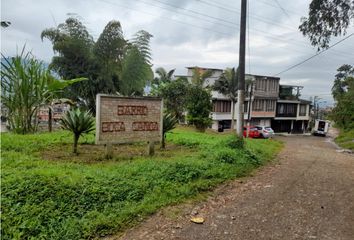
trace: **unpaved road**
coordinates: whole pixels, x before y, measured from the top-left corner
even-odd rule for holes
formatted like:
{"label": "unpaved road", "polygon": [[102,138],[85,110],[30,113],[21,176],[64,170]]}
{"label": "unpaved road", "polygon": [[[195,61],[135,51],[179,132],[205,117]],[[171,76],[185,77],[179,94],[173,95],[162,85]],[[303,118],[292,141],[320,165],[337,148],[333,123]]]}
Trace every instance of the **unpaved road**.
{"label": "unpaved road", "polygon": [[[201,239],[228,239],[232,240],[265,239],[285,239],[354,240],[354,154],[336,152],[335,146],[328,142],[328,138],[304,136],[277,137],[286,143],[285,148],[278,156],[275,163],[267,166],[254,173],[254,176],[240,180],[232,181],[220,187],[205,201],[198,204],[185,204],[173,207],[156,214],[135,228],[128,231],[122,236],[107,238],[111,239]],[[206,218],[204,224],[196,224],[189,221],[192,214]]]}

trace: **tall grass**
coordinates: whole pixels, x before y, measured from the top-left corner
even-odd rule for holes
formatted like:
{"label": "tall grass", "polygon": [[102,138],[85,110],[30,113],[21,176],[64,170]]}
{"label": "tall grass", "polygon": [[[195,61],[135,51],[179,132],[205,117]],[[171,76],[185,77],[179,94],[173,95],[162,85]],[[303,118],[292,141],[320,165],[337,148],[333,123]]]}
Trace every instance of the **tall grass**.
{"label": "tall grass", "polygon": [[[246,140],[246,149],[236,148],[237,144],[232,136],[209,133],[201,133],[179,128],[167,134],[167,140],[190,150],[186,151],[176,151],[170,157],[156,156],[152,158],[142,156],[138,156],[129,161],[118,161],[100,162],[88,164],[42,160],[41,152],[62,144],[70,144],[72,140],[69,132],[65,131],[30,135],[2,134],[2,199],[1,214],[2,226],[1,231],[2,239],[84,239],[97,237],[123,230],[137,223],[146,216],[155,212],[160,208],[167,205],[178,203],[197,196],[201,192],[209,190],[226,180],[247,175],[253,169],[271,159],[281,147],[281,143],[271,140]],[[94,143],[93,134],[80,140],[89,143]]]}

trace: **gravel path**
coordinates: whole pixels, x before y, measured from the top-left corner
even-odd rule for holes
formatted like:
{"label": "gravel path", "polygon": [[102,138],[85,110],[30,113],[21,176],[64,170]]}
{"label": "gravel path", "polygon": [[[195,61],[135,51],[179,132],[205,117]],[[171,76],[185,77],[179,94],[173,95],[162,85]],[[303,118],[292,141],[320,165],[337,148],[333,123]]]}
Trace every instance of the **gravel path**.
{"label": "gravel path", "polygon": [[[253,177],[232,181],[215,190],[207,200],[197,204],[185,204],[165,209],[119,237],[110,237],[106,239],[201,239],[230,239],[234,240],[261,239],[313,239],[328,240],[333,239],[354,240],[354,155],[338,152],[333,144],[329,142],[328,138],[308,136],[277,137],[287,144],[274,163],[265,167],[254,173]],[[206,218],[204,224],[196,224],[189,221],[192,215]]]}

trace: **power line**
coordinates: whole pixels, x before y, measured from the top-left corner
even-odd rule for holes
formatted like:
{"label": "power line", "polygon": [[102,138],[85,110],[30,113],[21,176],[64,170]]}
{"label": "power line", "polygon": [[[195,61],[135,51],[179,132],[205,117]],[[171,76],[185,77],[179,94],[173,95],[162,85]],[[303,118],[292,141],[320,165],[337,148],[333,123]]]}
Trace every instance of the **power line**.
{"label": "power line", "polygon": [[[228,33],[221,31],[215,30],[215,28],[210,28],[197,25],[178,20],[177,19],[160,16],[161,17],[178,23],[181,24],[192,27],[202,29],[215,33],[226,36],[232,36],[233,34]],[[262,36],[266,38],[273,39],[278,41],[285,42],[289,44],[289,42],[289,40],[283,38],[275,37],[273,37],[278,35],[272,34],[273,36],[262,35],[258,33],[261,32],[268,34],[270,33],[258,29],[254,29],[252,32],[256,33],[257,35]],[[145,14],[157,17],[157,15],[151,13],[146,11],[138,10],[129,6],[111,2],[106,0],[99,0],[101,1],[112,5],[116,5],[122,7],[133,10],[134,11],[141,12]],[[231,25],[231,22],[233,26],[226,25],[224,24],[218,24],[231,29],[235,31],[235,27],[239,28],[237,24],[229,21],[226,21]],[[170,9],[164,8],[160,6],[150,4],[152,3],[150,2],[148,3],[144,1],[140,0],[142,3],[162,9],[170,11],[173,11]],[[192,16],[184,13],[178,12],[180,14],[193,18],[200,18],[196,16]],[[278,46],[278,47],[294,51],[293,47],[292,49],[288,48],[282,46]],[[204,21],[210,22],[215,24],[216,23],[206,19],[201,19]],[[298,46],[298,44],[294,43],[290,43],[291,44]],[[302,52],[297,50],[296,50],[296,52]],[[168,4],[171,5],[173,4]],[[202,14],[205,15],[207,14]]]}
{"label": "power line", "polygon": [[210,32],[212,32],[223,35],[227,36],[231,36],[232,34],[224,32],[217,31],[214,29],[204,27],[197,25],[196,25],[182,21],[177,20],[175,19],[162,16],[158,16],[149,12],[138,10],[129,6],[124,5],[116,3],[111,2],[106,0],[96,0],[99,1],[104,2],[108,4],[126,8],[134,11],[139,12],[155,17],[159,17],[172,21],[185,25],[190,26],[196,28],[207,30]]}
{"label": "power line", "polygon": [[302,61],[282,71],[272,76],[276,76],[286,72],[292,69],[297,67],[297,66],[301,65],[306,62],[315,57],[321,54],[326,51],[342,42],[351,37],[354,35],[354,33],[351,34],[344,38],[332,45],[328,47],[328,48],[321,51]]}
{"label": "power line", "polygon": [[288,13],[281,5],[278,0],[274,0],[278,6],[286,16],[290,19],[291,19],[290,15]]}

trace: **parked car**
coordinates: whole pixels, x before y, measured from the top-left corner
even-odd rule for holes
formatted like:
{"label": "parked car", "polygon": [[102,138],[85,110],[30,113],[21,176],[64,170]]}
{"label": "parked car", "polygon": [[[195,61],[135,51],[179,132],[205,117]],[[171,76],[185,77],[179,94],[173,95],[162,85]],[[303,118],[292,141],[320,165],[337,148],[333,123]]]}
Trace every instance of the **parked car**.
{"label": "parked car", "polygon": [[247,135],[247,129],[248,127],[249,131],[248,137],[251,138],[259,138],[260,136],[260,134],[258,130],[255,126],[246,126],[242,129],[244,130],[243,132],[243,136],[246,137]]}
{"label": "parked car", "polygon": [[256,126],[257,129],[260,135],[260,137],[266,138],[270,138],[274,136],[274,132],[272,128],[267,126]]}

